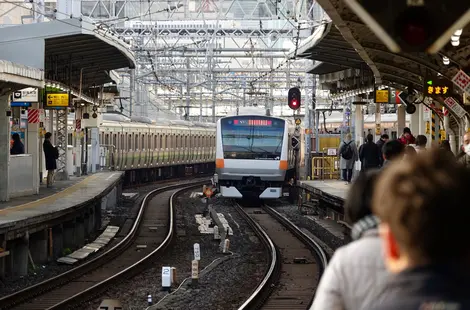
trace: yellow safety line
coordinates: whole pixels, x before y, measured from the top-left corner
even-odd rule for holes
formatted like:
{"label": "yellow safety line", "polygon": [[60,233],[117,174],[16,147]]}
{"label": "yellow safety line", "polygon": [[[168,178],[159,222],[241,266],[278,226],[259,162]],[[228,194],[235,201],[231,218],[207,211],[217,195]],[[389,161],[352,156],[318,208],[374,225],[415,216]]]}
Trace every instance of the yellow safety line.
{"label": "yellow safety line", "polygon": [[54,201],[60,198],[62,198],[68,194],[73,192],[77,188],[83,185],[87,184],[98,177],[98,175],[93,175],[86,178],[78,183],[71,186],[62,191],[57,193],[37,200],[20,205],[7,208],[0,210],[0,215],[5,215],[13,211],[17,211],[39,206],[45,203]]}

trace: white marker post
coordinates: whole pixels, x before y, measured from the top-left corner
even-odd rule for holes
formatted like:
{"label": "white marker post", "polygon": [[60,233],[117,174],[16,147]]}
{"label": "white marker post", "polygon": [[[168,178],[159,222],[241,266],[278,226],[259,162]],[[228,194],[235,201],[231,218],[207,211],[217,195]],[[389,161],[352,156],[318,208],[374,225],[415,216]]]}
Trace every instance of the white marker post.
{"label": "white marker post", "polygon": [[223,247],[223,252],[224,254],[228,254],[229,252],[230,241],[229,239],[225,239]]}
{"label": "white marker post", "polygon": [[171,281],[171,267],[162,267],[162,290],[170,290],[172,282]]}
{"label": "white marker post", "polygon": [[214,240],[220,240],[221,238],[219,231],[219,229],[217,225],[216,224],[213,228],[214,232]]}
{"label": "white marker post", "polygon": [[195,288],[198,286],[198,280],[199,274],[198,265],[198,260],[193,260],[191,266],[191,273],[192,283],[192,287]]}
{"label": "white marker post", "polygon": [[198,243],[195,243],[193,247],[194,249],[194,260],[200,261],[199,260],[201,259],[200,246]]}

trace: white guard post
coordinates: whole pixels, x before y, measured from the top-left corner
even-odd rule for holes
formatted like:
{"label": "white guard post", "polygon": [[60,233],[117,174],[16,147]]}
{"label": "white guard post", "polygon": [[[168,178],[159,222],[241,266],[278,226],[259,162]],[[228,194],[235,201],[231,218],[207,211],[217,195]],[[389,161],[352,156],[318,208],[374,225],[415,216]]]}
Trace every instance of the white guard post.
{"label": "white guard post", "polygon": [[171,288],[172,281],[171,280],[171,267],[162,267],[162,290],[170,290]]}
{"label": "white guard post", "polygon": [[193,247],[194,249],[194,260],[200,261],[199,260],[201,259],[200,246],[198,243],[195,243]]}

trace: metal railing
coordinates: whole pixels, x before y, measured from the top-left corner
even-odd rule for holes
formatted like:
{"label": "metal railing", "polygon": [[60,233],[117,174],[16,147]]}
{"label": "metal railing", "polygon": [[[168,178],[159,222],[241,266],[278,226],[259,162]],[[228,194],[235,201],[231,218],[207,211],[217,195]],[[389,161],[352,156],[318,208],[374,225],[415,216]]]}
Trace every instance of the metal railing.
{"label": "metal railing", "polygon": [[322,180],[329,179],[333,180],[334,179],[339,179],[340,175],[339,162],[339,157],[335,154],[331,156],[332,152],[330,152],[325,148],[321,154],[321,156],[316,156],[312,157],[312,171],[311,173],[312,179],[318,179]]}

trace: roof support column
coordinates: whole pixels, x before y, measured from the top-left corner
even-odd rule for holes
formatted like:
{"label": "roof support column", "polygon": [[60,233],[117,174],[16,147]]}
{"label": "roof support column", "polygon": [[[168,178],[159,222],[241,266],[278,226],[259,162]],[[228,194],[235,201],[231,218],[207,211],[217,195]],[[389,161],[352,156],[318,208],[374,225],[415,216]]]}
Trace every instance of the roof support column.
{"label": "roof support column", "polygon": [[418,130],[418,134],[423,135],[424,135],[426,130],[424,118],[424,105],[422,104],[418,104],[417,106],[416,104],[417,110],[414,114],[418,114],[418,123],[419,125]]}
{"label": "roof support column", "polygon": [[410,126],[411,132],[415,135],[420,134],[419,132],[420,126],[419,119],[419,115],[418,106],[422,105],[420,104],[418,105],[414,105],[417,107],[417,111],[413,114],[411,115],[410,120]]}
{"label": "roof support column", "polygon": [[10,122],[9,117],[6,116],[6,110],[8,110],[9,99],[10,93],[8,93],[3,96],[0,96],[0,201],[9,201],[9,174],[10,140]]}
{"label": "roof support column", "polygon": [[[380,138],[382,132],[381,123],[381,104],[379,103],[375,103],[375,121],[376,127],[375,134],[375,141],[378,141]],[[381,129],[379,130],[381,131],[377,131],[377,128]]]}
{"label": "roof support column", "polygon": [[[28,152],[32,157],[32,175],[33,193],[38,195],[39,191],[39,159],[41,155],[39,152],[39,123],[28,123],[27,130],[27,148]],[[39,109],[39,103],[35,102],[31,104],[33,109]]]}
{"label": "roof support column", "polygon": [[406,125],[406,121],[405,106],[406,105],[402,104],[397,107],[397,134],[399,138],[403,132],[403,128],[404,129]]}

